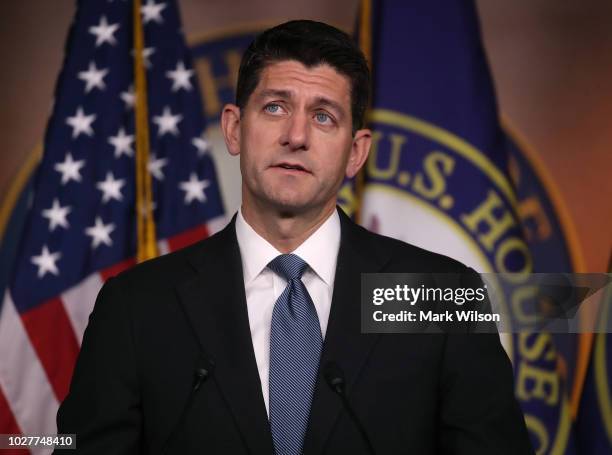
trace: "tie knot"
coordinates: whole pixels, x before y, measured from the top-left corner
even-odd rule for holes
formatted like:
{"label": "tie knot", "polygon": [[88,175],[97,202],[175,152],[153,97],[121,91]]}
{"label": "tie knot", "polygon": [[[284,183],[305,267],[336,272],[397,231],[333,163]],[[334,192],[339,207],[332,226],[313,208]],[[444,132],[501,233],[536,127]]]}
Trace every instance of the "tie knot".
{"label": "tie knot", "polygon": [[268,267],[278,275],[283,277],[288,281],[301,278],[302,275],[308,264],[298,256],[294,254],[281,254],[268,263]]}

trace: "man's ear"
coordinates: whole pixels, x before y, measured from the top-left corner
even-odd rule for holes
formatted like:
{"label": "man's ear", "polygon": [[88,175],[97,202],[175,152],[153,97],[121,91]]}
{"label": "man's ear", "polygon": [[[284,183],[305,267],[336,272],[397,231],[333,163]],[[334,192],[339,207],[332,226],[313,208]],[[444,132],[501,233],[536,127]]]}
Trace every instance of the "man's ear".
{"label": "man's ear", "polygon": [[236,156],[240,154],[240,108],[233,104],[228,104],[224,106],[221,116],[221,126],[228,151],[231,155]]}
{"label": "man's ear", "polygon": [[346,176],[350,178],[354,177],[359,171],[366,161],[369,154],[372,138],[371,130],[367,129],[360,129],[355,134],[353,140],[350,154],[346,169]]}

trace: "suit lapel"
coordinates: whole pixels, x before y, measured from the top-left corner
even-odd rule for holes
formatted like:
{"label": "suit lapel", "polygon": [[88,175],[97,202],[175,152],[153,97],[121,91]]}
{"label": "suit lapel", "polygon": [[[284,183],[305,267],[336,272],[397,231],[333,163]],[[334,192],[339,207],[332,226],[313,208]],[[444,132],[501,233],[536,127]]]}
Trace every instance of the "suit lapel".
{"label": "suit lapel", "polygon": [[340,398],[332,391],[323,376],[322,371],[330,361],[336,362],[344,373],[349,400],[352,386],[358,378],[368,356],[380,336],[376,334],[361,334],[360,297],[360,273],[378,272],[386,261],[384,257],[380,257],[374,249],[370,248],[370,237],[339,210],[342,232],[335,279],[332,303],[319,371],[303,453],[307,454],[320,454],[342,409]]}
{"label": "suit lapel", "polygon": [[250,334],[240,254],[235,234],[234,219],[228,226],[213,239],[208,240],[208,250],[196,249],[190,261],[197,271],[196,277],[178,286],[181,304],[204,352],[214,363],[213,377],[227,404],[250,452],[260,454],[273,454],[273,445]]}

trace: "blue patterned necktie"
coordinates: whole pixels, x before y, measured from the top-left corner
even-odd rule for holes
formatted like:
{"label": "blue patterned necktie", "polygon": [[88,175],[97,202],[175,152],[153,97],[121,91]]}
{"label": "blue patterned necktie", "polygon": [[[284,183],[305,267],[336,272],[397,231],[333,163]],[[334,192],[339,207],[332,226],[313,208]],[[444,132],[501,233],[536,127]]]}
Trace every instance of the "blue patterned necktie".
{"label": "blue patterned necktie", "polygon": [[322,346],[322,335],[317,313],[311,298],[300,278],[308,264],[295,254],[283,254],[278,256],[267,265],[270,269],[287,280],[287,286],[275,304],[272,317],[270,346],[269,395],[269,406],[270,422],[275,451],[275,455],[299,455],[301,452],[309,416]]}

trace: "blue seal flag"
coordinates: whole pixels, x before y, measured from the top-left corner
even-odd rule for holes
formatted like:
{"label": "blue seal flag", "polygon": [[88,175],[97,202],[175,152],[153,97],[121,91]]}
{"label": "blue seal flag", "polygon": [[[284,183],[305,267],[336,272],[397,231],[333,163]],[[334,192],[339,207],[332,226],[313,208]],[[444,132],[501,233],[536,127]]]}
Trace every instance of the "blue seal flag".
{"label": "blue seal flag", "polygon": [[[360,43],[371,64],[373,75],[373,97],[368,122],[373,131],[373,145],[370,157],[358,183],[346,182],[340,193],[340,201],[367,228],[455,258],[481,272],[512,273],[499,278],[510,291],[502,304],[510,305],[524,298],[531,274],[537,265],[547,264],[541,255],[535,259],[531,247],[535,240],[524,236],[525,217],[520,215],[520,201],[509,169],[517,165],[516,144],[507,137],[500,123],[493,84],[482,43],[476,7],[472,1],[410,0],[362,1],[362,15],[358,33]],[[503,336],[502,341],[513,363],[516,383],[515,392],[523,411],[534,449],[539,454],[577,454],[568,381],[567,366],[574,358],[564,358],[551,333],[523,333]],[[538,271],[559,271],[545,266]],[[563,342],[575,343],[574,337]]]}
{"label": "blue seal flag", "polygon": [[499,124],[494,92],[480,38],[477,18],[473,4],[469,2],[380,1],[374,3],[371,13],[371,62],[373,70],[373,98],[369,120],[374,132],[370,158],[365,168],[361,222],[367,227],[457,258],[481,271],[502,271],[524,273],[532,271],[532,260],[515,211],[516,195],[506,172],[508,159],[505,150],[505,136]]}

